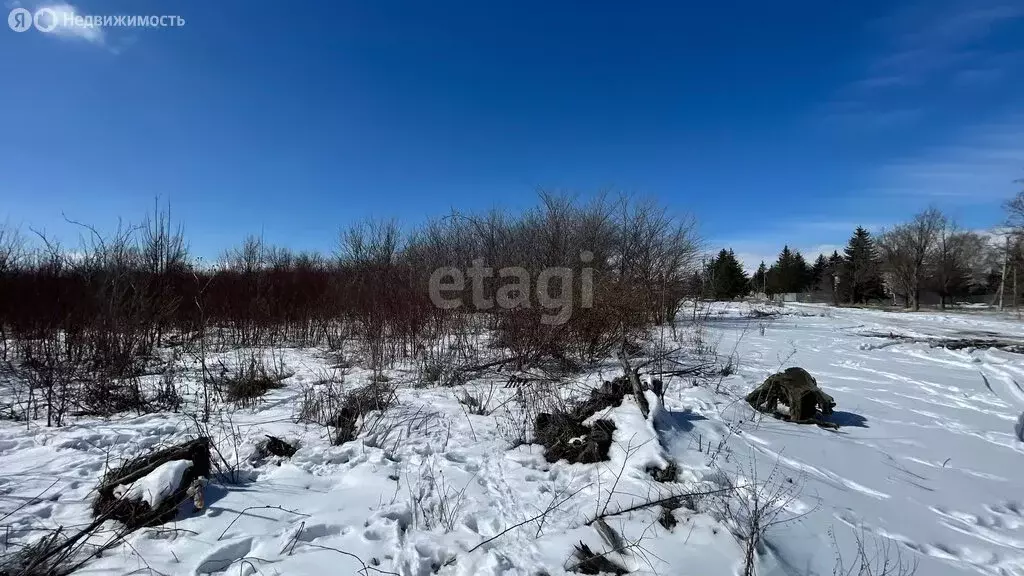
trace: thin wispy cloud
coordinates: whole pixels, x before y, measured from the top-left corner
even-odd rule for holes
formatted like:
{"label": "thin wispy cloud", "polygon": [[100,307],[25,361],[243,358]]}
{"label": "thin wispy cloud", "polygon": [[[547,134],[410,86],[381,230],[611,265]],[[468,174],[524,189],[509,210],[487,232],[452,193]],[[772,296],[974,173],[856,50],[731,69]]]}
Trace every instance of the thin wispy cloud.
{"label": "thin wispy cloud", "polygon": [[102,45],[106,42],[103,28],[82,22],[80,18],[76,22],[76,16],[82,16],[75,7],[66,3],[58,3],[56,4],[45,4],[37,8],[37,15],[39,10],[49,11],[53,18],[52,24],[53,28],[46,33],[63,39],[82,40],[93,44]]}
{"label": "thin wispy cloud", "polygon": [[[907,5],[868,26],[865,32],[867,44],[879,48],[864,60],[861,73],[836,90],[831,100],[823,105],[817,114],[827,126],[881,128],[899,128],[922,120],[927,116],[930,97],[955,88],[984,90],[996,87],[1016,70],[1024,70],[1020,54],[993,48],[987,42],[1007,31],[1015,22],[1024,18],[1024,4],[1016,0],[935,0]],[[905,105],[908,99],[918,104],[912,107]]]}
{"label": "thin wispy cloud", "polygon": [[1004,122],[976,126],[964,132],[955,144],[931,147],[912,157],[894,161],[878,170],[874,178],[876,191],[891,194],[903,194],[970,202],[1001,200],[1010,196],[1021,187],[1014,182],[1024,177],[1024,115],[1007,118]]}
{"label": "thin wispy cloud", "polygon": [[958,86],[971,88],[976,87],[987,87],[995,85],[1005,77],[1005,71],[999,68],[975,68],[962,70],[956,73],[953,78],[953,82]]}
{"label": "thin wispy cloud", "polygon": [[898,77],[906,84],[927,82],[932,76],[955,70],[968,63],[990,55],[989,51],[977,49],[977,44],[999,31],[1000,27],[1014,20],[1024,17],[1024,5],[1010,0],[949,0],[933,1],[911,5],[872,25],[880,32],[880,40],[887,48],[886,52],[870,64],[867,71],[870,77]]}
{"label": "thin wispy cloud", "polygon": [[925,109],[920,107],[908,107],[885,109],[875,108],[864,102],[855,100],[847,100],[830,103],[822,108],[822,123],[827,127],[848,130],[882,129],[909,126],[920,120],[926,113]]}

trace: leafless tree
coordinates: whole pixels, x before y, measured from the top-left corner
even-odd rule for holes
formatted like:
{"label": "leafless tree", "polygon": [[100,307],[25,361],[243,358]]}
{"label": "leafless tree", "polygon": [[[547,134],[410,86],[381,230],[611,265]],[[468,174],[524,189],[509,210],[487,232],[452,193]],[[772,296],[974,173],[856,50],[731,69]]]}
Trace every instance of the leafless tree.
{"label": "leafless tree", "polygon": [[[5,224],[0,224],[0,317],[6,317],[4,307],[13,305],[13,295],[8,293],[7,274],[17,269],[21,263],[24,247],[23,240],[18,230]],[[0,319],[0,361],[6,361],[8,350],[8,338],[5,323]]]}
{"label": "leafless tree", "polygon": [[970,282],[971,275],[969,250],[977,245],[977,235],[959,229],[954,221],[944,218],[936,235],[933,252],[930,258],[930,273],[931,283],[940,297],[940,308],[945,309],[947,299],[951,299],[956,294],[963,291]]}
{"label": "leafless tree", "polygon": [[0,224],[0,274],[15,267],[23,254],[23,240],[18,230],[5,224]]}
{"label": "leafless tree", "polygon": [[224,253],[221,260],[222,267],[228,268],[251,274],[262,268],[266,262],[267,252],[262,236],[249,235],[243,242],[241,246],[229,250]]}
{"label": "leafless tree", "polygon": [[926,278],[928,258],[935,244],[939,232],[945,225],[945,217],[936,208],[930,208],[915,216],[911,222],[897,225],[890,229],[884,231],[878,241],[884,266],[889,278],[894,284],[893,289],[907,296],[914,311],[920,310],[920,294]]}
{"label": "leafless tree", "polygon": [[970,276],[969,281],[971,287],[975,289],[986,289],[991,271],[1000,269],[1002,263],[1001,246],[997,246],[992,237],[978,233],[968,232],[963,235],[964,252]]}
{"label": "leafless tree", "polygon": [[339,236],[338,255],[339,259],[346,262],[363,265],[368,264],[385,265],[393,263],[400,249],[401,231],[396,220],[369,220],[358,223],[343,231]]}
{"label": "leafless tree", "polygon": [[[1011,228],[1019,232],[1024,231],[1024,189],[1003,205],[1006,212],[1006,225]],[[1024,183],[1024,179],[1017,182]]]}

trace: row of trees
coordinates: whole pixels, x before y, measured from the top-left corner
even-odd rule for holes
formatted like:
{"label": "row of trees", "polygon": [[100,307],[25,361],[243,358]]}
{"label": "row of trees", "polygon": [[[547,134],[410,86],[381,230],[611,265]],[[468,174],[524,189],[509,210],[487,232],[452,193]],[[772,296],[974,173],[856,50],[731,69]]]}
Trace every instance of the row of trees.
{"label": "row of trees", "polygon": [[741,264],[731,249],[725,249],[706,263],[704,270],[705,294],[718,299],[731,299],[753,293],[765,293],[769,295],[815,291],[835,292],[837,300],[860,302],[882,296],[882,280],[879,274],[877,252],[870,234],[862,228],[857,228],[842,256],[837,252],[830,257],[820,255],[811,265],[799,251],[785,246],[771,267],[762,261],[756,271],[748,278]]}
{"label": "row of trees", "polygon": [[[640,331],[644,326],[673,320],[698,265],[699,245],[693,219],[674,215],[663,206],[626,197],[598,199],[584,203],[562,196],[542,194],[537,207],[515,214],[493,211],[482,214],[452,213],[406,233],[394,222],[367,222],[343,231],[335,254],[294,253],[251,236],[212,265],[201,265],[191,257],[182,228],[172,222],[168,209],[156,209],[140,225],[122,227],[109,234],[81,224],[83,241],[70,248],[43,234],[0,227],[0,352],[6,357],[9,345],[20,342],[22,356],[42,362],[38,343],[53,340],[48,354],[87,355],[90,366],[105,366],[113,376],[131,371],[135,359],[149,355],[169,337],[193,338],[213,328],[230,344],[263,345],[291,342],[337,346],[348,337],[365,336],[384,342],[389,357],[411,356],[422,342],[452,331],[451,325],[481,311],[506,345],[522,356],[565,355],[581,358],[603,355],[624,335]],[[475,307],[475,302],[491,302],[508,279],[495,274],[478,283],[466,282],[461,310],[440,309],[430,298],[430,276],[441,267],[469,269],[478,258],[495,271],[514,266],[536,280],[544,269],[558,267],[573,274],[543,302],[528,284],[517,308]],[[568,308],[565,322],[555,326],[538,321],[554,306]],[[582,306],[584,268],[593,287],[587,308]],[[89,342],[89,351],[72,350],[79,342]]]}
{"label": "row of trees", "polygon": [[743,269],[731,250],[722,250],[705,269],[705,283],[716,298],[732,298],[752,293],[769,294],[819,292],[835,303],[862,303],[890,298],[902,301],[905,306],[919,309],[923,292],[937,294],[941,308],[957,297],[995,293],[1012,288],[1003,286],[1003,268],[1008,266],[1014,278],[1019,264],[1024,263],[1024,196],[1019,196],[1007,205],[1012,224],[998,234],[983,234],[959,228],[953,220],[936,209],[930,208],[916,215],[909,221],[882,230],[876,237],[860,226],[855,230],[842,253],[836,251],[829,256],[822,254],[810,265],[800,252],[785,246],[772,266],[762,262],[746,284]]}

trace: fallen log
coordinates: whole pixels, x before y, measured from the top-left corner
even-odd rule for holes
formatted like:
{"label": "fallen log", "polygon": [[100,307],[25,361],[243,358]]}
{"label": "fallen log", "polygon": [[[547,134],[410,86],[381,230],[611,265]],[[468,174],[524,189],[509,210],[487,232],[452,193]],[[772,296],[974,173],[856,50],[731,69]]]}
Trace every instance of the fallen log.
{"label": "fallen log", "polygon": [[[209,437],[201,437],[127,461],[118,467],[107,472],[97,488],[97,497],[93,505],[93,517],[118,520],[131,529],[157,525],[173,520],[181,503],[188,499],[193,485],[209,477],[211,472],[210,441]],[[163,481],[172,483],[165,492],[157,493],[149,485],[155,481]]]}

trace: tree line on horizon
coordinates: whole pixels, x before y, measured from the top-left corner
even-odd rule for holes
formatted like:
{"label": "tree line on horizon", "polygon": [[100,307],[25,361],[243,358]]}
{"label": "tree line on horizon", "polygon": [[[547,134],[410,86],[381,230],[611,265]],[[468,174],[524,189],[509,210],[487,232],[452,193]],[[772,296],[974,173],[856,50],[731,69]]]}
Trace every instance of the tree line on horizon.
{"label": "tree line on horizon", "polygon": [[1024,191],[1004,205],[1008,215],[1006,226],[990,234],[961,229],[953,220],[935,208],[928,208],[908,221],[883,229],[876,236],[861,226],[855,229],[842,252],[834,251],[831,255],[821,254],[811,263],[798,251],[785,245],[772,265],[762,261],[752,275],[747,274],[742,264],[731,249],[724,249],[704,263],[699,280],[707,296],[717,299],[731,299],[758,293],[772,296],[789,293],[817,293],[835,304],[857,304],[886,300],[900,301],[905,307],[919,310],[923,293],[932,292],[938,296],[941,309],[958,298],[985,295],[1021,295],[1015,278],[1024,258]]}

